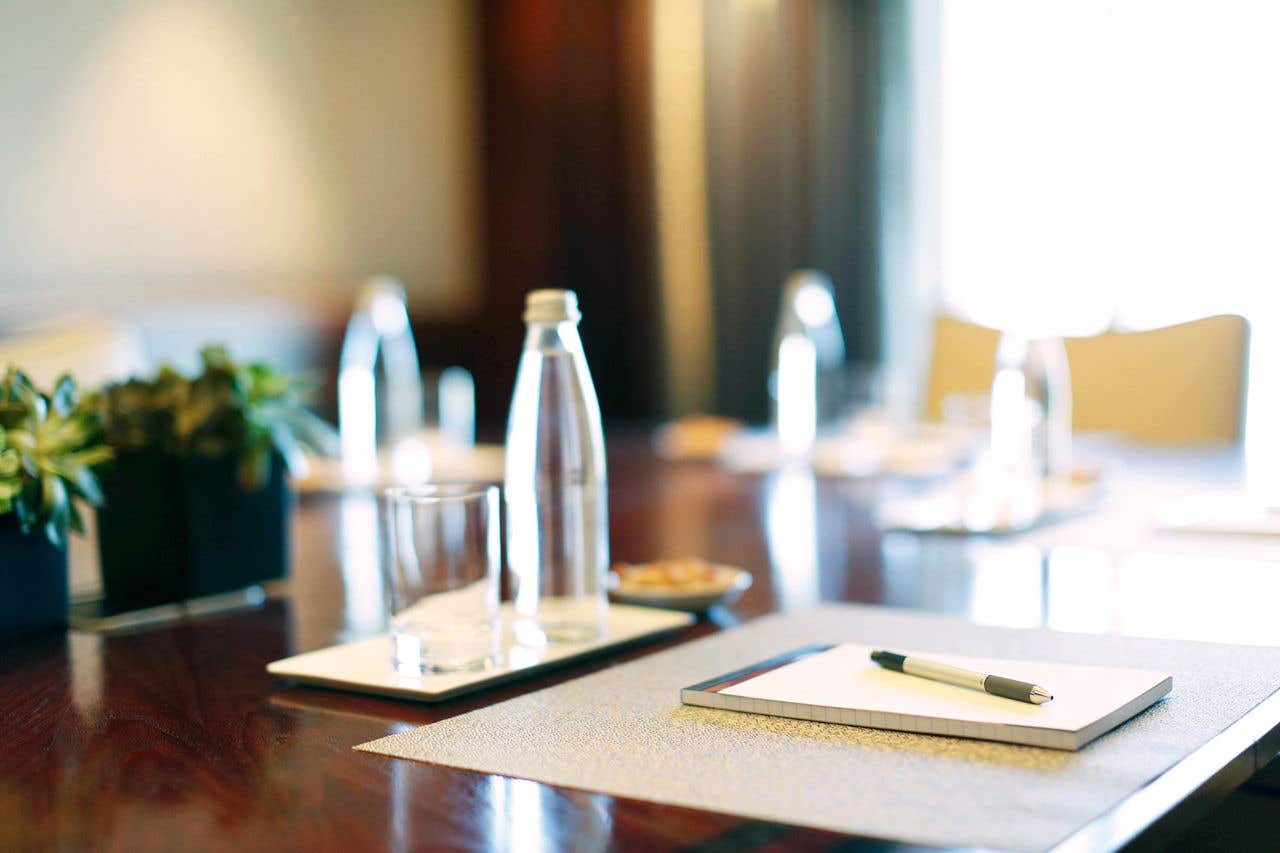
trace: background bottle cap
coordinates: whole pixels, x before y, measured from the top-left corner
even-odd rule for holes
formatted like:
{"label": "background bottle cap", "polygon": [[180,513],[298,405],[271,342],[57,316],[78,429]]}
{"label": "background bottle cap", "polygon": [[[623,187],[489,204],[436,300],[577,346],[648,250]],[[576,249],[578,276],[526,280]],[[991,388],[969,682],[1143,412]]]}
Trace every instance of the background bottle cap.
{"label": "background bottle cap", "polygon": [[555,323],[568,321],[577,324],[580,319],[576,293],[570,290],[541,289],[528,292],[526,299],[526,307],[523,318],[526,323],[543,322]]}

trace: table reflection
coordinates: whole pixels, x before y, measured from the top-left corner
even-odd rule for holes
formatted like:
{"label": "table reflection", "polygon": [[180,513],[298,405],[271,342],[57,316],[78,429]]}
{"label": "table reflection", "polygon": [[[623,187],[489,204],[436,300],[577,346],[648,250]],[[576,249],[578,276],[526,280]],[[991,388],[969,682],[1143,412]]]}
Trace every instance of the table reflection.
{"label": "table reflection", "polygon": [[496,848],[518,853],[536,853],[544,844],[543,806],[542,797],[550,791],[533,781],[492,776],[489,781],[492,824],[490,836]]}
{"label": "table reflection", "polygon": [[764,489],[764,508],[766,539],[776,606],[784,611],[813,606],[819,599],[817,504],[816,484],[813,473],[805,467],[796,466],[782,469],[768,476]]}
{"label": "table reflection", "polygon": [[550,847],[571,846],[574,850],[597,851],[609,850],[613,827],[610,805],[613,800],[605,795],[560,791],[530,780],[493,776],[487,780],[490,809],[489,845],[491,849],[509,851],[513,853],[537,853]]}
{"label": "table reflection", "polygon": [[386,628],[386,608],[380,562],[379,510],[376,496],[365,493],[349,493],[342,496],[340,503],[340,522],[341,574],[345,595],[346,639],[353,639],[380,632]]}
{"label": "table reflection", "polygon": [[103,649],[104,637],[99,634],[83,632],[68,632],[66,639],[71,671],[71,689],[72,699],[78,711],[87,718],[99,709],[103,696]]}
{"label": "table reflection", "polygon": [[1099,549],[1076,546],[1045,548],[1025,543],[892,534],[885,536],[880,544],[885,604],[959,616],[984,624],[1090,633],[1116,633],[1151,637],[1268,645],[1280,644],[1280,626],[1273,616],[1280,595],[1280,565],[1270,561],[1146,551],[1115,554]]}
{"label": "table reflection", "polygon": [[1102,603],[1115,600],[1118,580],[1112,559],[1105,553],[1094,549],[1071,547],[1059,547],[1051,550],[1048,556],[1047,625],[1060,630],[1087,633],[1103,633],[1111,630],[1115,621],[1114,610],[1108,610]]}
{"label": "table reflection", "polygon": [[973,621],[1025,628],[1039,627],[1045,623],[1047,609],[1044,553],[1037,547],[1020,544],[996,547],[975,544],[966,549],[972,561],[972,571],[968,593],[968,615]]}

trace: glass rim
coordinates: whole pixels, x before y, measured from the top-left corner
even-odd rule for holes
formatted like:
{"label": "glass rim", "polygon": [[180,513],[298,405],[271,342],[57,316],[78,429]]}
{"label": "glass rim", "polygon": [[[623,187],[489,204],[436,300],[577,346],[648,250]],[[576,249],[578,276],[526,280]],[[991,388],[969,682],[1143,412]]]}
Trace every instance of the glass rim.
{"label": "glass rim", "polygon": [[383,493],[384,498],[390,503],[432,504],[458,502],[464,502],[484,498],[497,493],[499,487],[496,483],[477,481],[457,481],[451,482],[404,484],[386,488]]}

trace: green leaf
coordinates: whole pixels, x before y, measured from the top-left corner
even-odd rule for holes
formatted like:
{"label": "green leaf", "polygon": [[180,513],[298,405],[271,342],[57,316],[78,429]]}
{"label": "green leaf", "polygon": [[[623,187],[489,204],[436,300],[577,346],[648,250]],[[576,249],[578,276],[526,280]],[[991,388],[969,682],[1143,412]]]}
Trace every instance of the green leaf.
{"label": "green leaf", "polygon": [[305,455],[294,433],[285,422],[277,422],[270,425],[271,442],[277,452],[283,457],[286,467],[292,472],[298,471],[305,463]]}
{"label": "green leaf", "polygon": [[256,491],[264,485],[268,476],[271,462],[269,448],[262,446],[255,446],[248,449],[242,454],[239,467],[239,480],[242,489],[246,491]]}
{"label": "green leaf", "polygon": [[81,405],[74,381],[65,376],[59,378],[52,393],[44,395],[21,370],[9,369],[0,388],[0,512],[14,512],[24,534],[39,529],[55,544],[64,545],[69,527],[83,528],[83,522],[72,502],[73,495],[84,494],[87,499],[101,499],[101,491],[87,464],[107,459],[110,449],[96,443],[99,432],[99,413]]}
{"label": "green leaf", "polygon": [[54,412],[64,418],[68,417],[76,407],[77,394],[76,385],[69,375],[64,374],[56,381],[50,398]]}
{"label": "green leaf", "polygon": [[185,405],[179,406],[175,414],[174,423],[174,430],[177,437],[185,439],[191,436],[210,421],[217,412],[220,402],[207,395],[191,398]]}
{"label": "green leaf", "polygon": [[32,432],[25,429],[11,429],[7,432],[6,439],[6,443],[11,447],[23,454],[28,453],[36,447],[36,440],[35,436]]}
{"label": "green leaf", "polygon": [[330,456],[338,456],[341,451],[339,434],[335,428],[318,416],[307,410],[299,407],[292,410],[289,416],[289,425],[297,434],[300,442],[309,449],[315,452]]}
{"label": "green leaf", "polygon": [[67,503],[68,495],[65,483],[61,478],[55,475],[46,475],[41,477],[41,484],[43,508],[48,515],[58,512]]}
{"label": "green leaf", "polygon": [[22,469],[22,460],[17,450],[11,448],[0,452],[0,478],[16,477]]}
{"label": "green leaf", "polygon": [[[273,448],[295,464],[303,449],[336,454],[338,449],[337,431],[299,405],[301,383],[294,377],[259,362],[236,364],[225,347],[209,345],[200,351],[201,370],[189,379],[166,365],[150,379],[138,379],[108,387],[95,399],[90,435],[100,434],[117,450],[151,449],[184,457],[217,457],[230,454],[238,456],[239,478],[244,488],[258,488],[269,473]],[[76,455],[86,448],[68,448],[69,453],[59,459],[59,469],[74,485],[77,468],[99,463]]]}
{"label": "green leaf", "polygon": [[46,422],[46,429],[50,437],[63,444],[70,444],[83,445],[90,437],[94,430],[94,426],[89,418],[77,416],[74,412],[65,417],[55,414],[50,416]]}
{"label": "green leaf", "polygon": [[226,348],[220,345],[209,345],[201,349],[200,356],[205,371],[218,370],[229,370],[234,369],[234,365]]}
{"label": "green leaf", "polygon": [[44,531],[47,539],[54,545],[59,548],[64,548],[66,544],[67,530],[65,520],[51,517],[45,522]]}
{"label": "green leaf", "polygon": [[33,442],[30,447],[25,448],[21,446],[19,448],[19,454],[22,466],[23,473],[33,480],[41,475],[40,460],[38,455],[35,451],[35,446]]}
{"label": "green leaf", "polygon": [[69,527],[75,532],[83,535],[86,531],[86,529],[82,515],[75,501],[71,501],[68,506],[69,514]]}
{"label": "green leaf", "polygon": [[104,498],[96,476],[89,467],[78,467],[75,472],[73,482],[78,493],[93,506],[101,506],[104,502]]}
{"label": "green leaf", "polygon": [[47,417],[48,409],[47,401],[36,389],[24,373],[15,370],[11,375],[11,387],[13,391],[13,396],[26,410],[28,417],[28,427],[34,430],[34,425]]}
{"label": "green leaf", "polygon": [[25,485],[21,492],[15,496],[13,503],[21,530],[24,534],[29,532],[38,521],[40,517],[38,491],[29,485]]}
{"label": "green leaf", "polygon": [[65,458],[66,463],[74,467],[94,468],[114,458],[114,453],[110,447],[100,445],[68,454]]}

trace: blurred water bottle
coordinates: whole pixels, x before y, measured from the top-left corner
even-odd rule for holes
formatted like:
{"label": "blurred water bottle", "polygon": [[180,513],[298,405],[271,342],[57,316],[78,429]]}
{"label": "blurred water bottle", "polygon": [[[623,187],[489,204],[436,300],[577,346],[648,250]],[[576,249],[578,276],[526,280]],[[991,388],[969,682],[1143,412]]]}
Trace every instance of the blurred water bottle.
{"label": "blurred water bottle", "polygon": [[343,338],[338,377],[338,431],[342,440],[342,470],[352,482],[371,483],[378,478],[378,447],[395,447],[422,428],[422,381],[404,299],[404,285],[385,275],[370,279],[362,286]]}
{"label": "blurred water bottle", "polygon": [[991,450],[995,460],[1011,468],[1025,469],[1035,477],[1067,477],[1072,470],[1071,451],[1072,402],[1070,374],[1064,343],[1058,338],[1034,339],[1006,331],[1000,337],[996,354],[996,368],[991,397]]}
{"label": "blurred water bottle", "polygon": [[440,371],[436,384],[436,408],[440,433],[457,446],[470,447],[475,444],[475,388],[472,374],[463,367],[453,366]]}
{"label": "blurred water bottle", "polygon": [[528,293],[524,318],[527,330],[508,422],[504,492],[507,510],[508,560],[516,582],[517,639],[527,645],[555,642],[580,642],[602,635],[607,611],[605,580],[609,560],[605,455],[599,407],[577,329],[580,314],[573,291],[538,290]]}
{"label": "blurred water bottle", "polygon": [[[338,390],[339,423],[344,473],[353,483],[373,483],[378,477],[378,449],[385,447],[398,454],[422,444],[416,437],[424,425],[424,397],[418,358],[407,313],[404,288],[398,280],[383,276],[371,279],[362,286],[346,331],[341,351]],[[429,474],[429,470],[408,472],[420,478]]]}
{"label": "blurred water bottle", "polygon": [[800,270],[789,276],[785,284],[775,332],[773,370],[769,380],[774,401],[774,426],[784,453],[795,456],[808,455],[820,427],[837,419],[842,412],[845,344],[835,306],[832,286],[829,277],[815,270]]}

